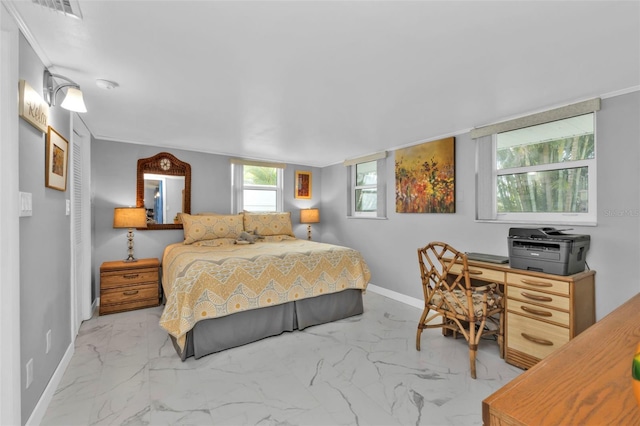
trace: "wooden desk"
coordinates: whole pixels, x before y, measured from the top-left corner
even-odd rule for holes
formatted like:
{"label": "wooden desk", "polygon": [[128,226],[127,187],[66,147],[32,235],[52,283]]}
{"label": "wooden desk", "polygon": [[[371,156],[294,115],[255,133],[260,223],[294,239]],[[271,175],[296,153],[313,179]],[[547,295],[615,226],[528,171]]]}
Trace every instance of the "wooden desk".
{"label": "wooden desk", "polygon": [[[469,260],[469,274],[472,279],[489,282],[495,282],[502,285],[505,293],[505,310],[504,357],[507,362],[524,369],[531,367],[585,330],[595,322],[595,271],[586,271],[568,276],[562,276],[512,268],[505,264],[496,264]],[[461,272],[462,265],[454,265],[452,272]]]}
{"label": "wooden desk", "polygon": [[634,297],[561,348],[487,398],[483,402],[483,422],[485,426],[492,425],[640,425],[640,408],[637,404],[632,390],[631,365],[636,346],[640,341],[640,293]]}

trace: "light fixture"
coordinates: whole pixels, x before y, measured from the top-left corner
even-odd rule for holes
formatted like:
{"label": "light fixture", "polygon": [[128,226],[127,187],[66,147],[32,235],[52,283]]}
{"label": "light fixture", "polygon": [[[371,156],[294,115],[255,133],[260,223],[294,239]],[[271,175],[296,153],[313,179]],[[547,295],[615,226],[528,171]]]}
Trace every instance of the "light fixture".
{"label": "light fixture", "polygon": [[[83,95],[78,84],[64,76],[56,74],[52,74],[49,70],[45,68],[43,79],[43,87],[44,97],[49,106],[56,106],[56,96],[61,89],[67,88],[67,93],[60,106],[68,110],[76,112],[87,112],[87,110],[83,100]],[[57,86],[53,78],[57,79],[67,81]]]}
{"label": "light fixture", "polygon": [[308,224],[307,229],[308,240],[311,240],[311,223],[319,223],[320,221],[319,209],[315,208],[311,208],[307,209],[300,209],[300,223],[304,224]]}
{"label": "light fixture", "polygon": [[104,79],[96,79],[96,85],[100,88],[106,90],[111,90],[115,88],[119,87],[119,84],[116,82]]}
{"label": "light fixture", "polygon": [[146,228],[147,224],[146,212],[146,208],[124,207],[118,207],[114,209],[114,215],[113,228],[128,228],[127,238],[128,240],[128,257],[123,261],[128,262],[134,262],[138,260],[134,258],[133,241],[133,228]]}

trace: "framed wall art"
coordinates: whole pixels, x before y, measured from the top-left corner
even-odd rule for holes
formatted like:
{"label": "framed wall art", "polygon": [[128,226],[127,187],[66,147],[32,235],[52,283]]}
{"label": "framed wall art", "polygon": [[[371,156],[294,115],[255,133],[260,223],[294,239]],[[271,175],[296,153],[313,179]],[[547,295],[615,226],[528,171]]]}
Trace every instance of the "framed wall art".
{"label": "framed wall art", "polygon": [[455,213],[455,138],[451,137],[396,150],[395,155],[396,212],[403,213]]}
{"label": "framed wall art", "polygon": [[69,144],[67,140],[50,126],[48,128],[46,143],[45,166],[45,186],[51,188],[62,191],[66,191],[66,187],[68,166],[68,154]]}
{"label": "framed wall art", "polygon": [[49,112],[49,106],[37,92],[24,80],[19,80],[19,116],[43,133],[47,132]]}
{"label": "framed wall art", "polygon": [[294,197],[300,199],[312,199],[312,176],[311,172],[307,171],[295,171],[295,192]]}

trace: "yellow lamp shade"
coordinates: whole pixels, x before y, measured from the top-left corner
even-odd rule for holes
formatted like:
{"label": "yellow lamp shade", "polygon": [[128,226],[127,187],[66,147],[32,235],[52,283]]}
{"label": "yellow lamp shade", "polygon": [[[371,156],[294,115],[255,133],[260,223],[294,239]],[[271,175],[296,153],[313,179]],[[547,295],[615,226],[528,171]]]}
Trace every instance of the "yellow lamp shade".
{"label": "yellow lamp shade", "polygon": [[301,209],[300,212],[300,223],[319,223],[320,221],[319,209],[315,208],[311,208],[307,209]]}

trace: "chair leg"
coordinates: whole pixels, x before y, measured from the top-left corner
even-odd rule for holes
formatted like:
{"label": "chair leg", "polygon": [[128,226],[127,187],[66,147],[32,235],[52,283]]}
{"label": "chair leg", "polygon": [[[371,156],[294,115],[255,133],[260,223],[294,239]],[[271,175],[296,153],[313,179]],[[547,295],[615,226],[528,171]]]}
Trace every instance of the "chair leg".
{"label": "chair leg", "polygon": [[471,375],[472,379],[476,379],[476,361],[477,345],[473,345],[471,343],[469,349],[470,365]]}
{"label": "chair leg", "polygon": [[424,328],[424,322],[429,311],[429,309],[425,308],[421,316],[420,321],[417,328],[416,341],[416,348],[419,352],[420,350],[420,345],[421,335]]}
{"label": "chair leg", "polygon": [[499,314],[499,321],[498,340],[500,357],[503,359],[505,358],[504,334],[504,312]]}

